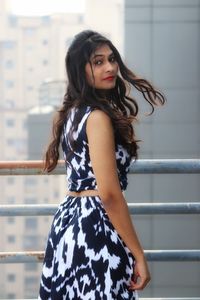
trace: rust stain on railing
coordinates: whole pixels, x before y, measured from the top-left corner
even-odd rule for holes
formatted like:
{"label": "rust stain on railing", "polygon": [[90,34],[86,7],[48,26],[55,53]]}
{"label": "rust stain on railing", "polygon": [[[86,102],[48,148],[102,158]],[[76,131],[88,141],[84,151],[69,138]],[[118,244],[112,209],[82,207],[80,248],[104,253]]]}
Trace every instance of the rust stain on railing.
{"label": "rust stain on railing", "polygon": [[36,160],[32,161],[31,160],[27,161],[1,161],[0,164],[0,169],[14,169],[18,168],[22,169],[39,168],[43,168],[44,164],[44,162],[40,160]]}
{"label": "rust stain on railing", "polygon": [[[31,160],[27,161],[1,161],[0,164],[0,175],[44,175],[48,173],[43,170],[44,168],[44,161],[40,160]],[[64,168],[64,160],[59,160],[58,163],[57,167],[59,170],[59,167],[63,166]],[[54,171],[54,173],[58,173],[56,172]]]}
{"label": "rust stain on railing", "polygon": [[[130,174],[200,174],[200,159],[144,159],[140,159],[130,165]],[[12,161],[0,162],[0,175],[45,175],[48,173],[43,171],[44,161],[40,160],[34,161]],[[57,167],[49,174],[54,175],[58,174],[62,175],[66,173],[64,160],[59,160]]]}
{"label": "rust stain on railing", "polygon": [[[192,262],[193,261],[200,262],[200,250],[196,249],[187,250],[183,249],[179,250],[144,250],[144,253],[148,261],[188,261]],[[0,264],[17,263],[39,263],[43,262],[44,256],[44,251],[26,251],[22,252],[0,252]]]}
{"label": "rust stain on railing", "polygon": [[44,251],[24,251],[22,252],[0,252],[0,263],[23,263],[43,262],[44,256]]}
{"label": "rust stain on railing", "polygon": [[34,169],[35,173],[34,171],[35,174],[41,174],[45,172],[43,170],[44,166],[44,162],[39,160],[37,161],[10,161],[0,162],[0,169],[3,170],[7,171],[8,173],[12,175],[13,174],[17,171],[15,170],[24,170],[24,171],[28,169]]}

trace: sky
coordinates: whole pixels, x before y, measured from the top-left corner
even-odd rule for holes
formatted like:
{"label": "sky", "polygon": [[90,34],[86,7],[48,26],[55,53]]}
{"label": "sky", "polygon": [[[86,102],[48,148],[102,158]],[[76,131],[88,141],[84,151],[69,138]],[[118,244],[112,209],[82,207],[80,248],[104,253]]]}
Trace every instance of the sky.
{"label": "sky", "polygon": [[61,12],[67,12],[72,13],[74,12],[79,13],[84,12],[84,8],[85,0],[9,0],[11,12],[14,14],[21,15],[30,15],[28,16],[44,15]]}

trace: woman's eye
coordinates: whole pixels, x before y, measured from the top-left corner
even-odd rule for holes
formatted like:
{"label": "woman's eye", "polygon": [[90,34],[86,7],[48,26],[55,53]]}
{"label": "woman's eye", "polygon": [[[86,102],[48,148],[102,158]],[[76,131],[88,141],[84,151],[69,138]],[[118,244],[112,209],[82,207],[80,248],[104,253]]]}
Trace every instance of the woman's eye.
{"label": "woman's eye", "polygon": [[110,58],[111,63],[112,62],[115,62],[116,61],[114,56]]}
{"label": "woman's eye", "polygon": [[102,61],[100,60],[98,60],[93,63],[96,65],[101,65],[102,63]]}

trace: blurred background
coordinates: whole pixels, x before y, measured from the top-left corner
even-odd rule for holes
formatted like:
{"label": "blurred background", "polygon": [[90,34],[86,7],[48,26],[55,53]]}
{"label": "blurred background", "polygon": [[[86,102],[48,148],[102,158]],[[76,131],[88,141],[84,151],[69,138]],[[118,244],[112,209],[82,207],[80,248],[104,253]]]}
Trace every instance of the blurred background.
{"label": "blurred background", "polygon": [[[69,45],[75,34],[82,30],[90,28],[98,31],[110,38],[118,49],[127,64],[136,74],[149,80],[167,96],[167,102],[165,106],[157,109],[153,115],[148,117],[144,115],[150,108],[144,102],[141,96],[133,89],[132,94],[138,101],[140,107],[139,122],[136,126],[137,137],[142,140],[139,153],[140,158],[199,158],[200,148],[200,0],[75,0],[71,1],[47,0],[0,0],[0,161],[42,159],[45,148],[49,140],[51,120],[55,107],[61,105],[66,85],[64,58]],[[182,215],[135,216],[133,221],[145,249],[200,249],[200,221],[198,216]],[[129,175],[129,185],[126,195],[127,202],[198,202],[200,193],[200,175]],[[59,204],[63,199],[66,192],[65,176],[3,176],[0,181],[0,204]],[[195,262],[155,262],[150,264],[152,280],[148,288],[140,293],[140,297],[200,297],[200,265]],[[52,217],[1,217],[0,222],[1,233],[0,242],[0,251],[15,251],[44,250]],[[37,298],[42,264],[27,264],[0,264],[0,299]]]}

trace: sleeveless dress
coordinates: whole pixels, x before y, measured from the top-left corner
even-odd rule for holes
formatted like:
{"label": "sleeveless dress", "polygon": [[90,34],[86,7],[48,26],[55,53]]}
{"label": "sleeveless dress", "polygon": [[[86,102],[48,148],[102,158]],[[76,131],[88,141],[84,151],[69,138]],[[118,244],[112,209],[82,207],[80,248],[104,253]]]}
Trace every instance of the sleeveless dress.
{"label": "sleeveless dress", "polygon": [[[128,287],[133,273],[135,260],[134,257],[117,232],[110,221],[99,196],[92,196],[76,197],[67,195],[59,206],[55,214],[50,232],[48,238],[43,265],[39,295],[38,300],[114,300],[126,299],[133,300],[138,299],[137,292],[129,290]],[[86,125],[87,119],[93,109],[89,106],[78,108],[73,108],[64,125],[62,137],[62,147],[66,163],[66,167],[68,186],[69,191],[97,190],[97,185],[90,160],[86,130]],[[120,145],[116,143],[116,157],[119,181],[123,192],[127,186],[127,175],[131,161],[127,151]],[[69,155],[71,148],[69,137],[73,119],[77,113],[80,120],[77,130],[72,134],[75,140],[77,145],[73,153]]]}

